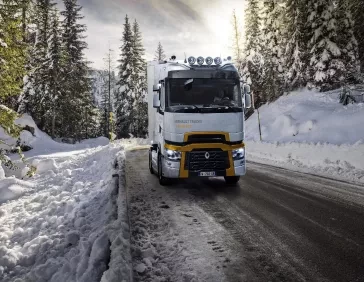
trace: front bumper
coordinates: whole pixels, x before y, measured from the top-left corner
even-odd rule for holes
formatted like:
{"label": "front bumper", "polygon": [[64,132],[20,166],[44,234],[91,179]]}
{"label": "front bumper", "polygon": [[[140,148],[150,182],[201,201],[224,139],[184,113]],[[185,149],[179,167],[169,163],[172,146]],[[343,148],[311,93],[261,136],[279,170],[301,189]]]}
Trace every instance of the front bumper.
{"label": "front bumper", "polygon": [[212,170],[204,170],[193,171],[186,169],[186,159],[187,153],[193,150],[199,150],[204,151],[204,149],[217,149],[225,151],[228,153],[229,163],[229,168],[217,170],[213,170],[217,176],[219,177],[244,176],[246,173],[246,163],[245,158],[240,160],[233,160],[232,153],[236,146],[228,146],[224,144],[213,144],[214,146],[210,144],[197,144],[181,147],[166,145],[165,147],[166,149],[182,151],[181,161],[171,161],[166,158],[162,158],[163,176],[170,178],[188,178],[199,177],[199,172],[211,172]]}
{"label": "front bumper", "polygon": [[167,178],[179,178],[180,174],[180,163],[182,162],[176,161],[171,161],[165,158],[162,158],[162,168],[163,176]]}
{"label": "front bumper", "polygon": [[246,173],[246,163],[245,158],[241,160],[234,161],[234,164],[235,176],[244,176]]}

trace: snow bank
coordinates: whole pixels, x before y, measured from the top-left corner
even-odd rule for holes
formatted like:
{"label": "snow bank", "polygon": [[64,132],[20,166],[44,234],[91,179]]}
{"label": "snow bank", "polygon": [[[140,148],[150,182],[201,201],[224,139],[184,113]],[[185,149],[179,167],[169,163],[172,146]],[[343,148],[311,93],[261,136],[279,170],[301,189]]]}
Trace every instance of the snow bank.
{"label": "snow bank", "polygon": [[[21,145],[27,145],[33,149],[24,153],[28,163],[34,165],[37,169],[37,173],[43,173],[50,170],[57,171],[57,165],[53,158],[60,158],[63,151],[66,159],[72,154],[78,154],[87,148],[94,148],[109,145],[109,140],[104,137],[80,141],[82,142],[75,144],[68,144],[56,142],[49,136],[38,128],[32,118],[29,115],[25,114],[23,116],[17,119],[15,123],[22,127],[26,127],[34,132],[31,133],[30,131],[24,130],[20,133]],[[0,180],[2,171],[4,170],[6,176],[10,177],[14,176],[18,178],[24,178],[28,170],[29,170],[21,160],[18,154],[14,154],[10,156],[13,162],[19,169],[13,170],[5,168],[0,169]],[[0,126],[0,138],[8,144],[12,146],[16,145],[17,140],[6,135]],[[9,149],[8,145],[2,148]]]}
{"label": "snow bank", "polygon": [[258,117],[256,112],[247,120],[246,127],[247,158],[251,161],[260,162],[305,172],[323,175],[334,178],[358,182],[364,182],[364,132],[362,125],[364,118],[364,104],[353,104],[346,106],[338,103],[338,93],[318,93],[313,91],[303,90],[279,98],[276,102],[263,106],[259,109],[262,129],[262,136],[263,142],[259,141]]}
{"label": "snow bank", "polygon": [[289,142],[291,143],[270,143],[255,141],[246,141],[247,151],[247,157],[248,161],[263,163],[303,172],[330,177],[330,178],[343,179],[353,182],[364,183],[364,144],[359,143],[351,145],[313,144]]}
{"label": "snow bank", "polygon": [[125,181],[125,151],[121,151],[116,155],[119,172],[119,196],[117,199],[117,219],[113,224],[110,224],[108,228],[109,232],[109,236],[111,243],[111,254],[109,268],[102,276],[101,282],[118,282],[122,281],[129,282],[133,281],[132,260],[130,246],[131,246],[130,237],[130,224],[128,216]]}
{"label": "snow bank", "polygon": [[[364,132],[362,124],[364,117],[364,104],[352,104],[344,106],[338,102],[338,93],[320,93],[312,91],[304,90],[303,91],[293,92],[287,96],[283,96],[273,103],[263,106],[259,109],[262,128],[262,138],[264,142],[285,142],[326,143],[338,145],[345,144],[353,144],[364,140]],[[258,115],[256,111],[247,121],[246,126],[246,140],[259,141]]]}
{"label": "snow bank", "polygon": [[[78,150],[88,148],[92,148],[100,146],[105,146],[109,144],[109,140],[105,137],[101,137],[93,139],[84,140],[79,143],[75,144],[70,144],[60,143],[55,141],[48,135],[40,130],[36,125],[32,117],[27,114],[24,114],[14,122],[18,125],[22,127],[27,127],[35,132],[32,133],[26,130],[23,130],[20,135],[21,144],[29,146],[33,149],[25,154],[27,157],[37,155],[44,154],[48,154],[54,152],[68,152],[72,150]],[[0,138],[8,144],[14,146],[18,140],[8,136],[4,133],[2,128],[0,126]]]}
{"label": "snow bank", "polygon": [[[0,205],[0,277],[2,282],[17,281],[42,281],[59,282],[76,281],[99,282],[103,276],[103,281],[115,281],[104,273],[112,263],[115,275],[121,274],[126,276],[118,276],[119,281],[128,281],[127,271],[119,270],[129,268],[122,265],[130,261],[117,258],[117,254],[121,258],[131,257],[128,251],[128,233],[122,233],[129,228],[124,216],[119,218],[119,211],[117,204],[125,204],[120,199],[114,175],[118,171],[115,167],[115,156],[122,148],[121,143],[115,143],[108,146],[81,150],[76,153],[72,151],[49,155],[35,156],[34,163],[38,165],[39,173],[26,182],[12,178],[1,179],[0,194],[3,201]],[[117,251],[110,254],[110,245]],[[17,196],[17,200],[7,201]],[[118,159],[124,159],[122,153]]]}

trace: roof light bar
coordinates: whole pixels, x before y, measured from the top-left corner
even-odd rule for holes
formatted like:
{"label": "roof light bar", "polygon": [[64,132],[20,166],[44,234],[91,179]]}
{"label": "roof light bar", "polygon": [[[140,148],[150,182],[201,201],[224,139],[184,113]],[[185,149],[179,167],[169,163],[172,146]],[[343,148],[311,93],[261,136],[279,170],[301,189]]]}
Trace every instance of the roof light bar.
{"label": "roof light bar", "polygon": [[190,65],[194,65],[197,61],[197,64],[201,66],[205,63],[210,66],[211,65],[214,63],[217,65],[221,65],[222,63],[222,59],[219,57],[217,57],[214,59],[211,57],[210,56],[205,58],[201,56],[200,56],[196,59],[195,57],[191,56],[190,56],[187,61]]}
{"label": "roof light bar", "polygon": [[200,56],[200,57],[197,58],[197,62],[200,66],[204,64],[204,58]]}
{"label": "roof light bar", "polygon": [[216,65],[220,65],[222,62],[221,58],[220,57],[216,57],[214,60],[214,62]]}
{"label": "roof light bar", "polygon": [[191,65],[195,64],[196,60],[196,58],[192,56],[188,58],[188,63]]}
{"label": "roof light bar", "polygon": [[207,65],[211,65],[213,62],[213,58],[211,57],[207,57],[206,60],[205,59]]}

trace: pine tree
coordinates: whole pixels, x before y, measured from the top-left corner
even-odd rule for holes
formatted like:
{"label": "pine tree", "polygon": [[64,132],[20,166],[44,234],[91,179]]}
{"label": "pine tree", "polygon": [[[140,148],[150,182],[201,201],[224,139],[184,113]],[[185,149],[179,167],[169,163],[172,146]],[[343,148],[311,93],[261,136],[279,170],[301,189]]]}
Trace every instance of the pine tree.
{"label": "pine tree", "polygon": [[36,2],[31,0],[23,0],[22,9],[22,23],[23,41],[26,46],[27,44],[26,52],[26,56],[25,67],[26,73],[23,79],[24,83],[19,98],[18,96],[17,104],[18,112],[23,113],[27,113],[31,114],[32,110],[31,101],[34,94],[34,76],[33,74],[36,69],[35,60],[36,62],[35,53],[35,46],[37,35],[37,23]]}
{"label": "pine tree", "polygon": [[345,75],[344,83],[356,83],[359,81],[360,71],[360,62],[359,57],[358,42],[355,35],[354,27],[354,23],[352,15],[349,4],[349,0],[338,0],[337,12],[338,16],[338,42],[339,46],[342,51],[342,59],[344,66],[344,77]]}
{"label": "pine tree", "polygon": [[164,61],[166,58],[164,50],[162,45],[160,41],[158,44],[158,45],[157,49],[155,53],[155,57],[154,59],[158,61]]}
{"label": "pine tree", "polygon": [[34,5],[35,12],[37,16],[35,21],[36,29],[36,36],[35,43],[31,52],[31,68],[30,77],[27,78],[24,91],[21,100],[20,111],[23,112],[27,111],[34,119],[40,129],[47,131],[46,125],[47,121],[47,116],[51,110],[51,102],[49,95],[49,89],[50,75],[49,71],[51,62],[48,56],[49,46],[48,46],[51,35],[51,14],[54,8],[55,4],[48,0],[37,0]]}
{"label": "pine tree", "polygon": [[23,83],[22,79],[25,73],[26,46],[23,41],[23,33],[21,27],[21,6],[18,1],[7,0],[3,0],[0,6],[0,90],[0,104],[7,103],[9,96],[16,96],[20,94],[21,88]]}
{"label": "pine tree", "polygon": [[102,79],[101,94],[101,98],[102,96],[100,107],[101,116],[100,117],[100,129],[102,136],[107,137],[109,137],[109,107],[110,107],[109,103],[109,99],[108,78],[107,79],[108,73],[104,72],[103,73]]}
{"label": "pine tree", "polygon": [[245,82],[251,86],[252,91],[254,94],[255,105],[259,107],[260,102],[263,102],[262,79],[262,63],[263,65],[262,55],[261,28],[261,19],[259,11],[259,0],[247,0],[247,6],[245,12],[245,22],[244,55],[243,62],[241,67],[242,71],[242,77]]}
{"label": "pine tree", "polygon": [[[0,1],[0,128],[5,134],[14,138],[19,138],[21,130],[20,126],[15,125],[15,120],[18,116],[16,112],[4,105],[6,104],[13,106],[11,102],[15,96],[19,95],[23,83],[22,79],[25,73],[26,50],[26,46],[23,40],[24,36],[21,26],[21,13],[22,7],[18,1],[6,0]],[[12,169],[14,165],[6,155],[2,145],[0,149],[0,170],[2,165]],[[4,140],[0,140],[0,144],[5,145]]]}
{"label": "pine tree", "polygon": [[282,25],[284,24],[283,18],[284,12],[278,0],[265,0],[264,3],[263,32],[263,51],[262,51],[264,59],[263,78],[263,85],[264,101],[273,101],[283,95],[284,91],[284,61],[283,57],[284,35],[284,30]]}
{"label": "pine tree", "polygon": [[233,37],[233,44],[232,48],[234,53],[234,57],[235,63],[238,67],[239,72],[241,72],[242,63],[242,59],[243,55],[242,54],[243,50],[242,45],[242,41],[240,27],[239,21],[236,14],[235,9],[233,10],[232,19]]}
{"label": "pine tree", "polygon": [[307,56],[308,52],[307,47],[309,38],[306,26],[306,22],[308,17],[307,8],[308,0],[287,0],[287,19],[288,31],[287,38],[289,39],[286,47],[285,54],[287,68],[286,79],[286,87],[291,90],[306,86],[307,83],[306,78],[306,71],[308,64]]}
{"label": "pine tree", "polygon": [[361,67],[361,71],[364,72],[364,19],[364,0],[352,0],[351,3],[351,12],[353,16],[354,22],[354,34],[358,42],[359,62],[360,60]]}
{"label": "pine tree", "polygon": [[110,114],[112,113],[113,109],[114,94],[115,84],[115,75],[113,70],[113,52],[110,48],[104,60],[106,65],[105,71],[103,71],[102,80],[102,98],[100,107],[101,113],[100,124],[102,135],[108,138],[111,138],[111,133]]}
{"label": "pine tree", "polygon": [[124,138],[129,137],[129,133],[131,121],[130,114],[134,102],[133,99],[134,90],[133,77],[133,37],[132,30],[130,25],[128,16],[126,15],[125,19],[121,51],[121,56],[118,67],[119,75],[118,73],[119,78],[117,83],[118,89],[115,106],[116,118],[116,132],[117,138]]}
{"label": "pine tree", "polygon": [[133,129],[132,132],[134,136],[139,137],[143,137],[143,128],[144,120],[148,118],[143,112],[143,107],[145,107],[146,80],[145,72],[146,68],[146,63],[143,58],[144,54],[144,50],[142,42],[142,38],[139,26],[135,19],[133,26],[133,74],[132,79],[134,83],[135,87],[134,96],[134,103],[132,109],[131,116],[132,120],[131,124]]}
{"label": "pine tree", "polygon": [[82,138],[86,138],[90,136],[90,127],[93,126],[91,117],[94,115],[95,107],[93,104],[93,99],[91,93],[91,81],[89,77],[89,70],[88,63],[84,57],[84,50],[88,47],[84,40],[85,36],[83,35],[86,30],[86,26],[78,22],[84,18],[81,14],[82,7],[77,4],[77,0],[64,0],[65,10],[60,13],[63,15],[62,28],[63,32],[62,37],[62,59],[61,64],[65,71],[62,76],[63,82],[62,96],[59,100],[58,106],[60,110],[61,121],[61,136],[72,138],[78,140]]}
{"label": "pine tree", "polygon": [[56,120],[59,110],[57,106],[62,92],[62,74],[64,71],[61,67],[61,47],[61,37],[59,23],[59,18],[58,11],[54,10],[52,14],[51,27],[51,35],[49,39],[48,46],[48,51],[47,58],[49,62],[49,89],[47,98],[48,102],[51,106],[46,119],[48,123],[45,128],[51,128],[51,136],[54,138],[56,135],[56,121],[58,128],[60,125]]}
{"label": "pine tree", "polygon": [[311,38],[309,43],[310,55],[309,79],[312,85],[322,90],[323,91],[338,88],[345,79],[345,65],[343,61],[343,53],[340,47],[339,39],[338,35],[339,29],[338,13],[334,3],[329,0],[317,0],[319,1],[310,0],[309,7],[310,11],[309,20],[311,31]]}

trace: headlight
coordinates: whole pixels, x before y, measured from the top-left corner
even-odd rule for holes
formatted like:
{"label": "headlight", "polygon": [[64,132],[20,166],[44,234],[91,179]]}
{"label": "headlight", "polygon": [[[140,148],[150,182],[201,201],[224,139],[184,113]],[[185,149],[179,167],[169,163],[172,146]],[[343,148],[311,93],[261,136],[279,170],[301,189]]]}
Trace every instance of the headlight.
{"label": "headlight", "polygon": [[181,154],[182,156],[181,152],[172,150],[167,149],[169,150],[166,150],[166,155],[169,160],[174,161],[180,161],[181,159]]}
{"label": "headlight", "polygon": [[245,158],[245,150],[244,148],[240,148],[232,151],[233,159],[236,160],[240,160]]}

